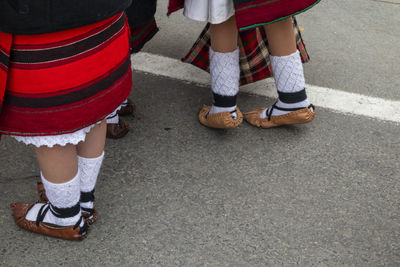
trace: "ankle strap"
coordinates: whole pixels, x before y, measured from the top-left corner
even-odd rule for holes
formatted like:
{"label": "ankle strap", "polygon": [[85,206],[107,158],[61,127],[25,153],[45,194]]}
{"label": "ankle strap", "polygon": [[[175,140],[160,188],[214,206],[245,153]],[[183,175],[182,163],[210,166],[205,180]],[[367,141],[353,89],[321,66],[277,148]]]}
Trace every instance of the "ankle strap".
{"label": "ankle strap", "polygon": [[59,218],[66,218],[75,216],[80,213],[80,203],[78,202],[77,204],[72,207],[68,208],[59,208],[55,206],[50,203],[50,210],[53,215]]}
{"label": "ankle strap", "polygon": [[[274,108],[275,109],[283,111],[289,111],[291,112],[303,109],[306,107],[289,108],[283,108],[276,105],[277,104],[277,100],[271,107],[266,110],[266,116],[268,117],[268,121],[270,121]],[[314,107],[311,103],[308,107],[309,108],[313,108],[314,110]]]}
{"label": "ankle strap", "polygon": [[[72,217],[76,215],[77,214],[74,214],[70,216],[64,216],[67,214],[62,212],[66,210],[72,214],[77,208],[79,214],[80,212],[80,205],[78,202],[74,207],[65,209],[61,209],[54,206],[50,204],[46,204],[41,207],[37,215],[36,221],[36,225],[38,228],[41,221],[42,223],[48,211],[50,210],[56,217],[62,218]],[[80,227],[79,234],[84,235],[86,235],[88,229],[88,225],[85,220],[84,222],[82,215],[77,222],[73,227],[74,231],[77,227]],[[63,213],[62,217],[60,217],[60,214],[55,214],[52,209],[56,209],[59,213],[60,211]],[[83,225],[81,228],[80,226],[82,222],[83,220]]]}
{"label": "ankle strap", "polygon": [[282,102],[289,104],[297,103],[303,101],[307,99],[307,97],[305,89],[302,90],[297,92],[292,93],[282,92],[278,91],[279,99]]}
{"label": "ankle strap", "polygon": [[236,105],[237,99],[237,95],[231,96],[226,96],[214,93],[213,92],[214,102],[214,106],[223,107],[231,107]]}
{"label": "ankle strap", "polygon": [[90,192],[81,192],[80,201],[81,202],[93,202],[95,201],[95,197],[94,194],[95,190],[94,189]]}

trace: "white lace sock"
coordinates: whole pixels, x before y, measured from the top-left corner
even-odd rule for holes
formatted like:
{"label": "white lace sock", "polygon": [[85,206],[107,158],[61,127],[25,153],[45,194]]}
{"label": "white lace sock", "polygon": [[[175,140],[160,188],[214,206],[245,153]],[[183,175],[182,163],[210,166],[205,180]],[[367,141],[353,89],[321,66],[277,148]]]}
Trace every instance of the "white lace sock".
{"label": "white lace sock", "polygon": [[[209,53],[210,55],[210,65],[211,85],[214,96],[214,103],[211,108],[209,114],[213,114],[223,112],[231,112],[236,110],[236,97],[239,91],[240,68],[239,67],[239,48],[238,48],[232,52],[224,53],[216,52],[210,47]],[[232,115],[235,120],[238,115],[234,111]]]}
{"label": "white lace sock", "polygon": [[[80,189],[82,193],[86,193],[91,192],[94,190],[97,180],[102,163],[104,156],[104,151],[99,157],[95,158],[86,158],[78,156],[78,163],[80,171]],[[92,200],[87,202],[80,202],[82,208],[93,209],[94,204]]]}
{"label": "white lace sock", "polygon": [[[310,104],[305,92],[305,83],[303,67],[300,56],[299,51],[297,51],[287,56],[274,56],[270,55],[271,65],[274,75],[276,85],[278,92],[279,98],[275,106],[286,109],[307,108]],[[277,116],[289,113],[289,111],[280,110],[275,107],[272,111],[272,116]],[[267,112],[268,114],[271,108],[270,107],[261,113],[261,118],[265,118]]]}
{"label": "white lace sock", "polygon": [[[42,222],[54,224],[60,226],[69,226],[74,225],[78,222],[81,217],[79,202],[80,196],[80,174],[79,169],[77,175],[71,180],[65,183],[59,184],[55,184],[46,180],[41,172],[41,179],[45,189],[48,199],[51,204],[50,209],[46,214]],[[54,213],[58,213],[56,209],[65,209],[75,207],[79,205],[78,212],[73,216],[65,218],[61,218],[54,215]],[[41,203],[40,204],[36,204],[30,209],[25,218],[30,221],[36,221],[39,210],[45,205],[50,205]],[[83,226],[83,219],[80,226]]]}

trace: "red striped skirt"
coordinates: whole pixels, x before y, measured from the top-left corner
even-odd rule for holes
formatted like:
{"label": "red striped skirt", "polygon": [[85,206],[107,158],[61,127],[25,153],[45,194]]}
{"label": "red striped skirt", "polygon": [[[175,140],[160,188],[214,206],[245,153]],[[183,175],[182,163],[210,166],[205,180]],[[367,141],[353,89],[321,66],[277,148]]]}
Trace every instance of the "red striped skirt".
{"label": "red striped skirt", "polygon": [[280,20],[296,15],[305,11],[309,9],[321,1],[319,0],[234,0],[235,4],[237,27],[241,30],[246,30],[258,26],[273,23]]}
{"label": "red striped skirt", "polygon": [[132,72],[130,66],[129,35],[129,28],[124,14],[120,13],[106,20],[93,24],[69,30],[53,33],[37,35],[12,35],[0,32],[0,104],[2,109],[0,115],[0,134],[23,136],[40,136],[65,134],[74,132],[93,124],[103,119],[117,107],[130,94],[132,83]]}

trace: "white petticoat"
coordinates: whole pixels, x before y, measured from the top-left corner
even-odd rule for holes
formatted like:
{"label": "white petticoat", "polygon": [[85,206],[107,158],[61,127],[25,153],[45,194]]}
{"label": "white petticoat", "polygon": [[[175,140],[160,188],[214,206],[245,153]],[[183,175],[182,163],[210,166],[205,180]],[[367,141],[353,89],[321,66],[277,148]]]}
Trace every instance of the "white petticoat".
{"label": "white petticoat", "polygon": [[[96,123],[75,132],[74,133],[57,135],[47,136],[10,136],[18,140],[16,141],[22,142],[28,145],[33,145],[37,147],[43,146],[52,147],[56,145],[64,146],[70,144],[76,145],[80,142],[85,141],[86,136],[96,124],[100,124],[101,121]],[[117,124],[119,118],[117,113],[127,101],[127,99],[119,105],[107,118],[107,123],[111,123],[108,118],[114,117],[115,113],[117,120]]]}
{"label": "white petticoat", "polygon": [[[80,142],[85,140],[86,136],[96,124],[93,124],[89,126],[77,131],[73,133],[57,135],[47,136],[10,136],[18,140],[16,141],[22,142],[28,145],[33,145],[37,147],[43,146],[52,147],[56,145],[64,146],[70,144],[76,145]],[[98,124],[102,122],[98,122]]]}
{"label": "white petticoat", "polygon": [[233,2],[233,0],[185,0],[184,9],[184,16],[194,20],[199,21],[209,22],[213,24],[219,24],[226,21],[233,16],[235,12]]}

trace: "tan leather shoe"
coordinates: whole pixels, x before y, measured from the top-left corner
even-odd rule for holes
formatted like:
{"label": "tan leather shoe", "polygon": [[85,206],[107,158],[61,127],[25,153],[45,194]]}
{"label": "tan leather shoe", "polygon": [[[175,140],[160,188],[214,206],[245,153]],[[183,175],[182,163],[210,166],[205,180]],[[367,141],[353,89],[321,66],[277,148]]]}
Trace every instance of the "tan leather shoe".
{"label": "tan leather shoe", "polygon": [[225,129],[238,127],[243,121],[243,115],[237,107],[235,111],[237,115],[237,118],[235,119],[232,118],[232,114],[229,112],[224,112],[212,114],[208,114],[211,108],[211,106],[203,105],[203,107],[200,112],[199,115],[199,119],[202,124],[208,127],[215,128]]}
{"label": "tan leather shoe", "polygon": [[75,226],[61,226],[45,223],[40,220],[40,216],[38,216],[37,222],[25,220],[26,215],[32,206],[36,204],[34,201],[29,203],[17,203],[11,204],[11,208],[13,213],[14,221],[22,228],[32,232],[52,237],[70,240],[81,240],[87,236],[88,227],[85,222],[83,227],[81,227],[79,225],[81,221],[79,220]]}
{"label": "tan leather shoe", "polygon": [[126,106],[124,106],[117,112],[119,116],[121,116],[134,115],[134,114],[136,111],[136,107],[132,100],[129,97],[127,100],[128,102]]}
{"label": "tan leather shoe", "polygon": [[[97,208],[89,209],[85,208],[81,208],[82,210],[82,215],[87,223],[90,225],[92,225],[97,219],[99,215],[96,209]],[[45,202],[49,202],[49,201],[46,194],[43,183],[41,182],[37,182],[37,189],[40,200],[40,201]]]}
{"label": "tan leather shoe", "polygon": [[115,124],[107,124],[107,138],[118,139],[123,137],[130,131],[131,127],[131,125],[127,122],[126,122],[121,119],[119,119],[119,122]]}
{"label": "tan leather shoe", "polygon": [[244,114],[244,119],[249,123],[254,126],[264,128],[269,128],[278,126],[282,125],[299,124],[311,122],[315,116],[316,109],[312,104],[308,107],[297,110],[291,112],[283,115],[277,116],[272,116],[261,119],[260,114],[267,108],[262,108],[252,111],[248,112]]}

